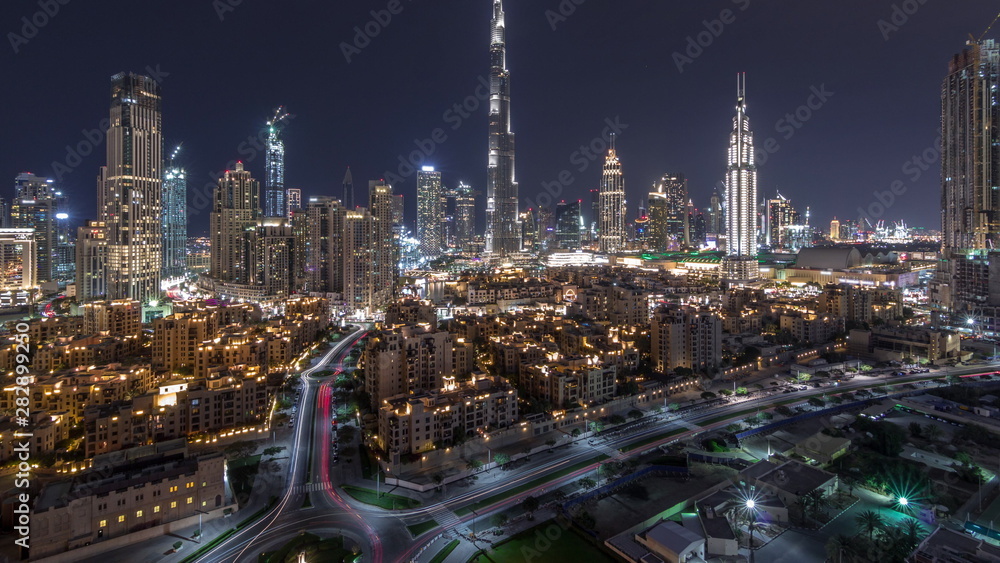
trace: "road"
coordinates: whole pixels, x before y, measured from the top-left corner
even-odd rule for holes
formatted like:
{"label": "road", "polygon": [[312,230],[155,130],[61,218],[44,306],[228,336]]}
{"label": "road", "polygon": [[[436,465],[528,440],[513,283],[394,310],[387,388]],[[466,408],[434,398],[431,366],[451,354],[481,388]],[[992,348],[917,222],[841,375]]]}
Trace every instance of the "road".
{"label": "road", "polygon": [[[251,562],[262,552],[277,549],[300,531],[307,530],[320,536],[341,534],[361,547],[364,562],[409,561],[440,532],[446,529],[464,529],[474,518],[481,522],[491,514],[517,504],[525,497],[557,488],[594,472],[600,464],[592,464],[460,517],[455,512],[487,498],[518,487],[594,457],[603,452],[620,460],[627,459],[659,446],[721,428],[746,416],[743,412],[756,407],[762,410],[773,408],[777,402],[801,402],[811,397],[941,378],[946,371],[892,378],[859,376],[836,387],[796,389],[788,393],[767,389],[754,396],[707,409],[693,410],[682,417],[666,416],[659,422],[630,434],[596,441],[579,440],[550,454],[535,454],[530,462],[513,471],[494,470],[490,475],[482,474],[481,482],[460,493],[447,489],[443,502],[435,498],[420,508],[391,511],[360,503],[338,491],[343,479],[340,471],[334,471],[330,461],[333,378],[317,379],[312,375],[324,369],[341,370],[346,353],[364,334],[361,329],[341,341],[313,367],[302,373],[301,417],[296,431],[286,488],[278,504],[259,521],[232,536],[198,559],[202,561]],[[433,519],[446,524],[413,540],[405,526]],[[994,367],[982,366],[949,371],[958,375],[993,373]],[[677,430],[676,434],[664,437],[627,452],[620,451],[627,445]],[[312,506],[303,508],[308,495]]]}

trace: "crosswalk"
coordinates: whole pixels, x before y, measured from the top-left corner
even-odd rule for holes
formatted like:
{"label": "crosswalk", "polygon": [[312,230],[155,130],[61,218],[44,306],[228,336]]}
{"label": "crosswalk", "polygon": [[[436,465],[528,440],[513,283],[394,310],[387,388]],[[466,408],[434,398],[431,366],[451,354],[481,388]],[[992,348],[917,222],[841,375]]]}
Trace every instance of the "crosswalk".
{"label": "crosswalk", "polygon": [[331,489],[330,483],[305,483],[307,484],[297,485],[293,488],[293,493],[305,493]]}
{"label": "crosswalk", "polygon": [[443,504],[439,504],[429,511],[428,516],[435,521],[446,530],[450,529],[459,523],[460,519],[461,518]]}

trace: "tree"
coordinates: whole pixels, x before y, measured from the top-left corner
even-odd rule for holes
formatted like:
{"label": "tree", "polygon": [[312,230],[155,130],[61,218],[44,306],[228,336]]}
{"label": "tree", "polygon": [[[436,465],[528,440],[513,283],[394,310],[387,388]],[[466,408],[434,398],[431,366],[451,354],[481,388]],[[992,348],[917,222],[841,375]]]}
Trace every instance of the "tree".
{"label": "tree", "polygon": [[716,398],[716,394],[709,391],[706,391],[701,393],[701,398],[705,400],[710,400]]}
{"label": "tree", "polygon": [[860,371],[863,372],[868,372],[872,371],[873,367],[870,365],[866,364],[862,364],[860,367]]}
{"label": "tree", "polygon": [[673,369],[675,375],[682,377],[689,377],[693,376],[694,372],[691,368],[683,367],[684,366],[679,366]]}
{"label": "tree", "polygon": [[262,455],[275,456],[282,451],[285,447],[267,447],[262,453]]}
{"label": "tree", "polygon": [[633,420],[637,420],[643,417],[643,413],[637,409],[632,409],[628,414],[627,416]]}
{"label": "tree", "polygon": [[735,394],[739,396],[743,396],[748,395],[749,391],[746,387],[741,386],[736,389]]}
{"label": "tree", "polygon": [[592,488],[597,484],[595,480],[588,477],[584,477],[577,482],[583,488],[588,490]]}
{"label": "tree", "polygon": [[747,425],[748,427],[752,428],[759,424],[759,420],[756,415],[752,415],[747,417],[743,419],[743,423]]}
{"label": "tree", "polygon": [[804,372],[800,372],[797,376],[796,379],[800,382],[809,382],[812,377],[812,375],[808,373]]}
{"label": "tree", "polygon": [[468,461],[467,460],[466,469],[472,471],[480,469],[484,465],[482,461],[477,460],[473,459]]}
{"label": "tree", "polygon": [[829,505],[829,500],[822,489],[816,489],[805,494],[800,497],[800,502],[802,505],[804,513],[808,515],[816,515]]}
{"label": "tree", "polygon": [[868,534],[869,538],[869,541],[873,540],[874,532],[881,530],[884,526],[884,521],[880,514],[871,510],[866,510],[855,515],[855,522],[861,531]]}
{"label": "tree", "polygon": [[842,534],[838,534],[829,538],[825,546],[829,561],[833,561],[839,563],[845,560],[844,556],[847,555],[846,560],[850,560],[854,550],[854,540],[850,537]]}
{"label": "tree", "polygon": [[669,412],[675,412],[679,410],[681,406],[677,403],[669,403],[667,407]]}
{"label": "tree", "polygon": [[918,438],[922,437],[922,429],[923,429],[922,425],[917,422],[910,422],[908,426],[909,433],[913,437]]}
{"label": "tree", "polygon": [[599,421],[590,421],[589,424],[590,430],[595,433],[599,433],[604,430],[605,426],[603,422]]}
{"label": "tree", "polygon": [[821,408],[825,406],[826,402],[821,399],[817,397],[810,397],[807,402],[811,405]]}
{"label": "tree", "polygon": [[226,447],[224,451],[225,455],[231,460],[243,458],[250,456],[256,449],[256,444],[251,441],[238,441]]}
{"label": "tree", "polygon": [[545,444],[551,448],[552,447],[556,445],[557,441],[553,439],[550,439],[546,440]]}
{"label": "tree", "polygon": [[924,424],[922,431],[927,440],[931,442],[935,442],[939,440],[944,433],[942,429],[936,425],[932,423]]}
{"label": "tree", "polygon": [[913,518],[906,518],[900,522],[897,526],[914,546],[919,543],[925,533],[922,524],[917,520]]}
{"label": "tree", "polygon": [[497,466],[502,466],[510,462],[510,456],[507,454],[502,452],[498,452],[493,455],[493,460]]}
{"label": "tree", "polygon": [[949,374],[946,376],[946,380],[949,386],[950,385],[955,385],[961,382],[961,378],[958,376],[954,374]]}
{"label": "tree", "polygon": [[504,513],[500,513],[492,516],[492,522],[495,527],[502,528],[508,523],[509,517]]}
{"label": "tree", "polygon": [[528,514],[528,519],[531,520],[533,519],[533,513],[539,508],[540,504],[539,499],[533,496],[528,496],[523,500],[521,504],[521,508]]}
{"label": "tree", "polygon": [[774,409],[776,413],[786,417],[790,417],[794,415],[794,413],[791,408],[785,405],[780,405]]}
{"label": "tree", "polygon": [[729,396],[733,395],[733,391],[732,391],[728,389],[722,389],[718,392],[721,394],[728,397]]}
{"label": "tree", "polygon": [[580,429],[578,428],[574,428],[571,432],[571,436],[573,437],[577,437],[582,433]]}
{"label": "tree", "polygon": [[432,478],[436,485],[439,486],[441,485],[444,479],[444,476],[440,473],[435,473]]}
{"label": "tree", "polygon": [[626,422],[626,418],[618,414],[615,414],[611,416],[609,420],[611,424],[621,424],[625,422]]}

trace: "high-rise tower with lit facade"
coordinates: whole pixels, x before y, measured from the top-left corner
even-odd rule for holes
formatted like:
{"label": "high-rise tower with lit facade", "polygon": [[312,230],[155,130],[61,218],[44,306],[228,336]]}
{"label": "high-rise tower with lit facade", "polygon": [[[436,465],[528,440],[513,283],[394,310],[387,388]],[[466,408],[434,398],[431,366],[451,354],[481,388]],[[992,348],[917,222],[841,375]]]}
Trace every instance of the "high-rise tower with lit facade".
{"label": "high-rise tower with lit facade", "polygon": [[753,136],[746,110],[746,74],[739,74],[738,79],[737,103],[727,158],[726,191],[727,255],[723,264],[725,277],[732,281],[752,281],[759,277],[757,257],[757,174],[754,158]]}
{"label": "high-rise tower with lit facade", "polygon": [[108,299],[133,299],[144,303],[159,295],[162,265],[162,196],[163,168],[161,110],[162,102],[158,83],[149,76],[121,73],[112,77],[110,123],[106,138],[107,164],[101,171],[98,188],[98,219],[107,226],[107,243],[106,288]]}
{"label": "high-rise tower with lit facade", "polygon": [[424,167],[418,172],[417,181],[417,238],[419,242],[419,251],[421,258],[430,261],[440,256],[444,245],[444,239],[442,231],[442,221],[444,214],[442,206],[443,201],[442,178],[441,174],[432,167]]}
{"label": "high-rise tower with lit facade", "polygon": [[183,276],[186,270],[187,220],[187,194],[186,171],[177,161],[182,146],[178,146],[171,154],[164,173],[163,190],[163,213],[162,218],[163,240],[163,266],[162,277],[168,279]]}
{"label": "high-rise tower with lit facade", "polygon": [[210,277],[223,282],[241,284],[254,284],[254,240],[258,221],[261,216],[259,182],[245,169],[242,162],[237,162],[234,170],[227,170],[215,189],[213,210],[210,215],[211,260]]}
{"label": "high-rise tower with lit facade", "polygon": [[23,173],[16,176],[14,197],[12,201],[10,221],[13,228],[22,229],[34,229],[35,248],[37,257],[34,279],[40,283],[59,279],[59,255],[60,245],[65,238],[63,222],[56,218],[64,214],[68,198],[55,186],[53,181],[30,173]]}
{"label": "high-rise tower with lit facade", "polygon": [[384,180],[369,182],[369,210],[372,220],[371,248],[372,252],[371,263],[373,293],[369,305],[373,311],[384,308],[394,298],[399,269],[400,247],[398,223],[401,219],[396,212],[400,198],[393,195],[393,187]]}
{"label": "high-rise tower with lit facade", "polygon": [[598,238],[601,252],[612,253],[620,252],[625,250],[626,235],[626,210],[625,187],[621,161],[618,157],[613,134],[610,145],[605,161],[599,196],[600,200],[599,233]]}
{"label": "high-rise tower with lit facade", "polygon": [[667,250],[679,250],[688,246],[689,241],[686,235],[688,192],[687,181],[682,174],[671,174],[667,173],[655,183],[653,189],[648,195],[648,227],[647,240],[652,251],[663,252]]}
{"label": "high-rise tower with lit facade", "polygon": [[282,114],[283,108],[279,107],[271,120],[267,122],[268,133],[265,151],[264,211],[264,217],[288,217],[287,195],[284,186],[285,180],[285,148],[284,143],[280,136],[284,121],[288,118],[288,114]]}
{"label": "high-rise tower with lit facade", "polygon": [[506,66],[505,25],[502,0],[494,0],[490,51],[491,63],[490,81],[489,146],[487,189],[487,218],[486,251],[500,258],[519,251],[521,243],[518,221],[518,186],[515,180],[515,138],[511,131],[510,108],[510,76]]}
{"label": "high-rise tower with lit facade", "polygon": [[476,215],[476,193],[467,183],[461,182],[456,190],[455,203],[455,231],[456,247],[463,251],[471,251],[475,237]]}

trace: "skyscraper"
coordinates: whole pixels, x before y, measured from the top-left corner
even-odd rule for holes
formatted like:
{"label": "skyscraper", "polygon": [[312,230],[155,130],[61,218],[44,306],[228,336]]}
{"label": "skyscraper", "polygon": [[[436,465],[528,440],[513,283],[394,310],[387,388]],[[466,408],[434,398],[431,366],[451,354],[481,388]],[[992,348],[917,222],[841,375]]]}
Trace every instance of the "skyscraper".
{"label": "skyscraper", "polygon": [[688,246],[689,242],[686,234],[688,195],[687,181],[683,174],[674,174],[666,173],[654,185],[654,191],[650,192],[649,199],[650,234],[655,245],[665,245],[663,250],[680,250]]}
{"label": "skyscraper", "polygon": [[268,296],[287,297],[294,291],[296,264],[297,256],[295,252],[293,230],[286,217],[262,218],[258,221],[255,233],[253,263],[255,284],[264,288],[264,294]]}
{"label": "skyscraper", "polygon": [[748,281],[758,279],[759,273],[757,258],[757,175],[754,160],[753,137],[746,111],[745,74],[739,74],[738,80],[737,104],[729,146],[727,162],[726,187],[727,255],[723,265],[727,279],[737,281]]}
{"label": "skyscraper", "polygon": [[444,211],[442,207],[443,200],[442,177],[440,172],[434,170],[434,168],[425,166],[418,172],[417,181],[417,238],[419,242],[419,250],[421,258],[428,261],[433,260],[440,256],[444,245],[444,239],[442,231],[442,220],[444,216]]}
{"label": "skyscraper", "polygon": [[285,148],[280,136],[283,124],[288,117],[288,113],[283,113],[283,108],[279,106],[271,120],[267,122],[268,132],[265,153],[264,211],[264,217],[288,217],[288,208],[284,184],[285,180]]}
{"label": "skyscraper", "polygon": [[477,193],[467,184],[460,182],[456,190],[455,207],[455,235],[457,248],[466,252],[471,251],[475,234],[476,216],[475,197]]}
{"label": "skyscraper", "polygon": [[942,89],[942,224],[943,246],[946,252],[956,251],[995,249],[1000,245],[1000,168],[1000,78],[1000,48],[992,39],[978,42],[968,42],[967,48],[952,58]]}
{"label": "skyscraper", "polygon": [[133,299],[144,303],[159,294],[162,265],[162,195],[163,167],[160,88],[156,81],[148,76],[121,73],[112,77],[110,125],[106,138],[107,164],[101,171],[98,198],[99,219],[107,226],[107,299]]}
{"label": "skyscraper", "polygon": [[343,182],[343,196],[341,200],[344,209],[351,210],[355,208],[354,197],[354,189],[352,176],[350,168],[348,166]]}
{"label": "skyscraper", "polygon": [[80,303],[85,302],[105,299],[107,295],[107,269],[108,233],[106,225],[103,221],[87,221],[85,225],[78,228],[75,253],[77,298]]}
{"label": "skyscraper", "polygon": [[830,222],[829,236],[830,240],[834,241],[838,241],[841,239],[841,235],[840,231],[841,229],[841,225],[840,221],[835,218]]}
{"label": "skyscraper", "polygon": [[394,298],[400,257],[399,233],[396,209],[401,198],[394,196],[392,186],[383,180],[369,182],[369,209],[373,224],[371,240],[372,256],[372,274],[373,296],[369,305],[372,310],[384,308]]}
{"label": "skyscraper", "polygon": [[288,218],[291,219],[291,211],[295,209],[300,209],[302,206],[302,193],[301,189],[293,188],[286,189],[286,195],[288,206],[288,212],[289,210]]}
{"label": "skyscraper", "polygon": [[645,243],[648,250],[661,253],[667,251],[669,247],[668,226],[668,207],[666,194],[662,191],[662,184],[657,182],[648,194],[646,234]]}
{"label": "skyscraper", "polygon": [[213,210],[210,215],[211,261],[210,277],[223,282],[242,284],[254,284],[254,274],[253,269],[255,232],[258,220],[261,216],[260,201],[260,185],[244,167],[243,162],[237,162],[234,171],[227,170],[215,190]]}
{"label": "skyscraper", "polygon": [[583,230],[581,211],[582,200],[568,202],[563,201],[557,204],[556,209],[556,234],[557,246],[560,249],[571,250],[578,250],[581,246],[581,238]]}
{"label": "skyscraper", "polygon": [[36,176],[30,173],[23,173],[16,176],[14,197],[11,208],[11,227],[19,229],[34,229],[35,249],[37,258],[34,263],[37,269],[33,277],[39,283],[57,280],[58,249],[60,242],[60,222],[56,217],[65,210],[67,199],[55,186],[52,180]]}
{"label": "skyscraper", "polygon": [[600,192],[600,205],[599,240],[601,252],[614,253],[625,250],[626,232],[625,224],[626,212],[625,187],[621,162],[617,154],[613,134],[610,145],[605,161]]}
{"label": "skyscraper", "polygon": [[494,0],[490,54],[491,52],[489,131],[489,150],[487,192],[487,218],[486,251],[501,257],[520,251],[520,232],[517,224],[518,216],[518,186],[515,180],[515,138],[511,130],[509,73],[506,66],[505,27],[502,0]]}
{"label": "skyscraper", "polygon": [[162,218],[163,240],[163,266],[162,277],[167,279],[183,276],[186,270],[187,220],[187,195],[186,170],[176,161],[182,146],[178,146],[171,154],[164,173],[163,192],[163,213]]}
{"label": "skyscraper", "polygon": [[375,288],[375,280],[373,256],[375,252],[373,245],[374,219],[365,207],[358,207],[344,212],[343,225],[343,294],[345,302],[350,310],[368,310],[373,307]]}
{"label": "skyscraper", "polygon": [[723,210],[723,197],[717,192],[719,191],[714,189],[709,204],[707,226],[708,232],[717,237],[725,235],[726,227]]}
{"label": "skyscraper", "polygon": [[344,254],[343,249],[343,218],[344,210],[339,201],[332,197],[314,196],[310,198],[303,209],[294,210],[293,223],[296,239],[296,264],[298,272],[296,284],[302,292],[341,292],[343,287]]}
{"label": "skyscraper", "polygon": [[782,248],[788,245],[790,234],[789,228],[799,224],[799,215],[787,198],[776,191],[776,197],[764,201],[765,206],[763,217],[764,223],[762,227],[763,245],[773,249]]}

